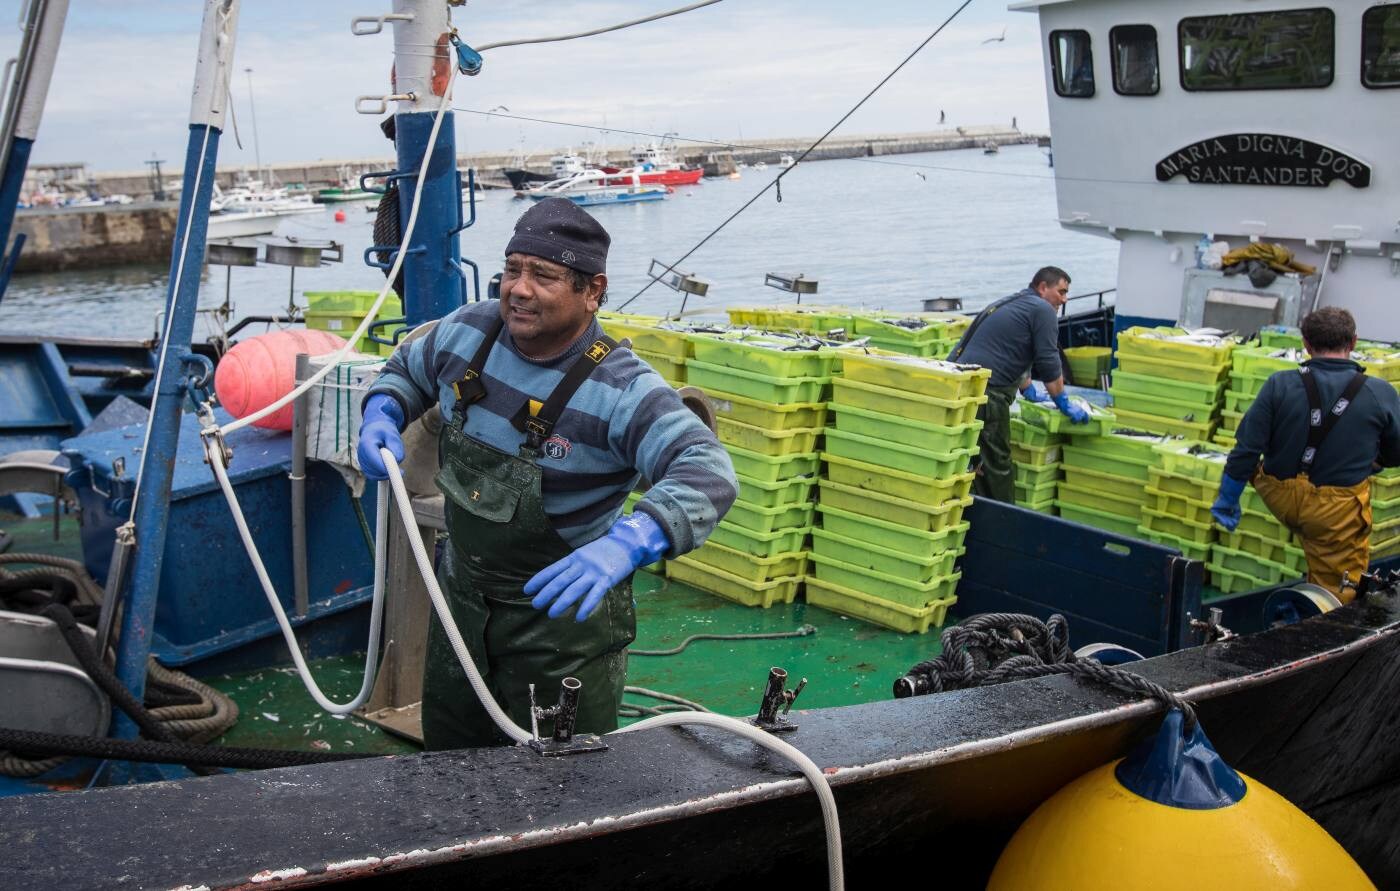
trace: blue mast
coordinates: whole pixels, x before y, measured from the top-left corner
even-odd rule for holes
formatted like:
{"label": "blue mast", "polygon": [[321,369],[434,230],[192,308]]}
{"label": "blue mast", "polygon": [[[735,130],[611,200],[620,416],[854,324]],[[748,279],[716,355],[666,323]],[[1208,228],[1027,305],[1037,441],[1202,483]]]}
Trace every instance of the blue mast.
{"label": "blue mast", "polygon": [[[172,479],[182,411],[191,377],[208,374],[188,351],[195,320],[200,276],[204,261],[209,211],[218,147],[229,95],[228,86],[240,0],[206,0],[191,108],[189,135],[166,304],[166,326],[161,339],[155,390],[132,514],[135,548],[117,651],[116,670],[121,683],[140,701],[143,697],[148,659],[152,643],[159,579],[166,537]],[[139,730],[127,716],[118,713],[111,732],[118,738],[136,738]]]}
{"label": "blue mast", "polygon": [[[48,92],[69,4],[68,0],[31,1],[23,26],[24,34],[13,77],[13,84],[0,128],[0,255],[10,249],[9,242],[20,192]],[[20,242],[0,266],[0,299],[8,283],[8,273],[17,257]]]}

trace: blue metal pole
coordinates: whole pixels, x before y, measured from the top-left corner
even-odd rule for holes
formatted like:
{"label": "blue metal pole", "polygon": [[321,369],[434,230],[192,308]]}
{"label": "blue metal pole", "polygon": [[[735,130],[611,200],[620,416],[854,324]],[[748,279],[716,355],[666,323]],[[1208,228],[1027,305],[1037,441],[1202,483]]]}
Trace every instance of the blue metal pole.
{"label": "blue metal pole", "polygon": [[[459,227],[461,214],[461,186],[457,171],[453,113],[446,111],[432,153],[426,166],[426,177],[413,238],[404,258],[404,310],[408,328],[443,317],[466,301],[465,279],[460,270],[460,246],[455,230]],[[399,171],[412,175],[422,164],[434,118],[434,112],[400,112],[396,117],[396,148]],[[414,175],[399,180],[400,219],[407,224],[417,181]]]}
{"label": "blue metal pole", "polygon": [[[159,370],[160,384],[152,399],[149,442],[144,452],[134,519],[137,540],[117,651],[116,672],[123,685],[140,701],[144,692],[148,659],[154,633],[154,619],[167,530],[168,510],[183,403],[186,393],[182,357],[187,351],[193,332],[208,229],[208,219],[220,130],[207,124],[191,124],[166,304],[168,326]],[[139,730],[127,716],[119,713],[114,720],[113,735],[119,738],[136,738]]]}
{"label": "blue metal pole", "polygon": [[[3,175],[0,175],[0,254],[6,254],[10,248],[9,241],[20,192],[34,140],[16,136],[12,141],[9,154]],[[0,286],[0,299],[4,294],[4,288]]]}

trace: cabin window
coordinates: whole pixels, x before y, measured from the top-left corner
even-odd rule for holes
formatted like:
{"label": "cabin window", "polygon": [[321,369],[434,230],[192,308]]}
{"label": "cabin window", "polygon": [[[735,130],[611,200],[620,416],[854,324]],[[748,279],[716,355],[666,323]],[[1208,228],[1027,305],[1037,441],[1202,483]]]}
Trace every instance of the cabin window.
{"label": "cabin window", "polygon": [[1364,13],[1362,33],[1362,65],[1361,74],[1363,86],[1373,88],[1400,87],[1400,3],[1372,7]]}
{"label": "cabin window", "polygon": [[1095,93],[1093,65],[1089,33],[1082,30],[1057,30],[1050,33],[1050,46],[1055,90],[1059,96],[1081,98],[1092,97]]}
{"label": "cabin window", "polygon": [[1328,87],[1333,80],[1335,15],[1329,8],[1308,9],[1184,18],[1179,24],[1180,66],[1182,88],[1197,91],[1315,88]]}
{"label": "cabin window", "polygon": [[1149,25],[1126,25],[1112,28],[1110,32],[1111,55],[1114,87],[1119,94],[1139,96],[1157,94],[1159,90],[1159,66],[1156,29]]}

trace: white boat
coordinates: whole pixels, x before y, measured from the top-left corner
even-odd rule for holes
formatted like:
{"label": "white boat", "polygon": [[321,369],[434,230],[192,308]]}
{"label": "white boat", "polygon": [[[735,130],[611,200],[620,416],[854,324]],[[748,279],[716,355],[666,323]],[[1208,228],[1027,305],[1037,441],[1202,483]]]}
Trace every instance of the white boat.
{"label": "white boat", "polygon": [[277,212],[266,209],[251,209],[245,210],[216,212],[209,215],[207,235],[208,239],[218,239],[272,234],[280,222],[292,214]]}
{"label": "white boat", "polygon": [[215,184],[211,210],[233,212],[259,210],[276,213],[284,216],[299,213],[320,213],[323,209],[316,204],[312,195],[305,191],[295,194],[282,187],[270,188],[254,179],[224,192]]}
{"label": "white boat", "polygon": [[787,168],[794,166],[796,162],[793,156],[789,154],[783,154],[780,159],[780,167]]}
{"label": "white boat", "polygon": [[767,170],[768,165],[764,161],[759,161],[751,164],[751,169],[761,172]]}
{"label": "white boat", "polygon": [[618,176],[595,168],[590,168],[563,178],[557,179],[533,188],[516,190],[515,195],[537,201],[552,197],[562,197],[584,206],[631,203],[666,199],[673,190],[665,185],[640,183],[635,173],[630,184],[617,184]]}

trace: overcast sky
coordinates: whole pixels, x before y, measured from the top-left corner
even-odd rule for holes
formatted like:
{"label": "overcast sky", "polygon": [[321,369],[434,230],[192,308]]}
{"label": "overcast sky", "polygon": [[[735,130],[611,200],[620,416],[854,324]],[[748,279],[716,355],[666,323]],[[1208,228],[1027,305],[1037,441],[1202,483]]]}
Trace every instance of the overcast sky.
{"label": "overcast sky", "polygon": [[[455,106],[481,110],[504,106],[517,115],[710,139],[813,136],[823,132],[959,5],[951,0],[727,0],[712,7],[620,32],[566,43],[493,50],[480,77],[457,79]],[[72,0],[60,56],[33,157],[39,162],[84,161],[94,170],[137,170],[152,154],[177,163],[182,159],[202,2],[198,0]],[[382,156],[388,147],[372,118],[353,113],[355,95],[388,92],[391,36],[351,37],[350,17],[390,11],[388,0],[243,0],[235,60],[234,103],[242,149],[228,136],[220,148],[220,164],[253,163],[252,117],[246,68],[250,66],[262,162]],[[1043,131],[1048,127],[1036,16],[1005,11],[1006,0],[976,1],[840,130],[848,134],[932,129],[945,109],[949,124],[1009,124],[1014,115],[1023,129]],[[680,5],[681,0],[473,0],[454,12],[454,22],[468,44],[549,35],[596,27]],[[538,149],[601,140],[598,132],[457,113],[459,151]],[[18,45],[18,0],[0,0],[0,58],[13,57]],[[627,147],[634,137],[615,133],[606,140],[615,148]]]}

